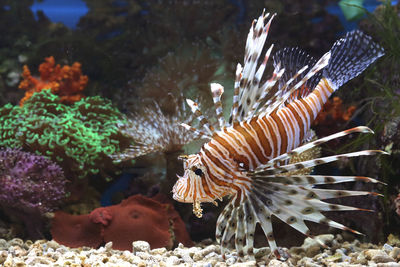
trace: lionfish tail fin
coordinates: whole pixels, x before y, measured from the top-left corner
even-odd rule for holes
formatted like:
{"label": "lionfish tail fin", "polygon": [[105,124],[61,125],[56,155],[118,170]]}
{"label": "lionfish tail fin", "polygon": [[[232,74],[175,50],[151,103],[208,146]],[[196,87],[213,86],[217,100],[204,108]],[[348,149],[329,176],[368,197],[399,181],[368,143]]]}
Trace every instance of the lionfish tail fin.
{"label": "lionfish tail fin", "polygon": [[384,49],[373,41],[371,37],[358,30],[346,33],[346,36],[336,41],[330,50],[331,56],[328,66],[323,70],[323,76],[327,77],[331,82],[334,90],[336,90],[348,81],[354,78],[364,71],[367,67],[379,58],[384,55]]}

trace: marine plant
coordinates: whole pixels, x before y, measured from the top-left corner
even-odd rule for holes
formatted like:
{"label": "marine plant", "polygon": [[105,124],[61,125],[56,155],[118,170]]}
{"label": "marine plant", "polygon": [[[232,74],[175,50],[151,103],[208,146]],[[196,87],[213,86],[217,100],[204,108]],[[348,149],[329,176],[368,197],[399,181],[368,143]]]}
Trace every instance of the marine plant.
{"label": "marine plant", "polygon": [[61,166],[67,178],[72,181],[77,178],[83,179],[91,175],[100,175],[111,180],[111,175],[118,172],[118,168],[109,155],[119,152],[128,146],[128,139],[118,131],[117,124],[123,122],[123,116],[109,101],[100,97],[87,97],[69,106],[61,103],[61,98],[47,89],[36,93],[24,103],[23,107],[7,104],[0,108],[0,147],[21,148],[26,151],[36,153],[48,157]]}
{"label": "marine plant", "polygon": [[391,1],[385,1],[372,13],[367,13],[368,17],[360,23],[360,28],[371,35],[381,43],[385,50],[385,55],[380,62],[366,72],[365,79],[352,84],[355,89],[350,92],[346,97],[359,106],[358,116],[360,120],[364,121],[366,125],[373,129],[376,135],[367,137],[359,137],[347,145],[343,148],[353,147],[351,148],[360,147],[366,148],[373,147],[378,147],[390,153],[391,157],[382,157],[377,160],[366,158],[360,159],[355,167],[361,174],[378,175],[388,185],[383,188],[384,195],[383,208],[383,221],[385,222],[383,235],[387,235],[391,233],[398,233],[399,225],[399,220],[396,219],[397,215],[392,208],[394,200],[400,191],[400,187],[398,177],[398,168],[400,161],[400,136],[399,132],[400,122],[400,90],[400,18],[399,14],[400,10],[400,3],[392,5]]}
{"label": "marine plant", "polygon": [[40,64],[39,68],[40,76],[39,78],[33,77],[27,65],[24,65],[22,75],[23,79],[19,85],[19,89],[25,90],[25,96],[20,101],[20,106],[35,93],[45,89],[50,89],[51,92],[59,96],[61,103],[70,104],[79,100],[85,96],[81,93],[88,83],[88,78],[86,75],[82,75],[81,64],[78,62],[73,63],[72,66],[65,65],[61,67],[58,63],[56,66],[54,57],[51,56],[46,58],[44,63]]}
{"label": "marine plant", "polygon": [[0,206],[8,215],[16,217],[24,222],[31,238],[36,238],[41,237],[42,217],[45,213],[53,211],[61,205],[66,196],[66,181],[63,171],[57,164],[43,156],[28,152],[25,152],[19,149],[12,149],[9,148],[0,150]]}

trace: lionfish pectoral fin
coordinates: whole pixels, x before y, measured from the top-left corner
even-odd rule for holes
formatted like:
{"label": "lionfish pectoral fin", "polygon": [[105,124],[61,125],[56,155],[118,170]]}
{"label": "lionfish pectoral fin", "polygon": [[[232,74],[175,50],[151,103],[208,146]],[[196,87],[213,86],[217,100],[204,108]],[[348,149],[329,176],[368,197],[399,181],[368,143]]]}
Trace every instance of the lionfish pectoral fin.
{"label": "lionfish pectoral fin", "polygon": [[[311,187],[316,184],[325,184],[355,181],[378,182],[371,178],[352,176],[313,176],[307,175],[279,176],[271,175],[261,176],[253,175],[251,188],[245,193],[246,197],[237,205],[237,195],[233,197],[219,217],[217,223],[216,236],[218,241],[221,245],[221,253],[224,254],[233,242],[239,256],[247,255],[254,258],[254,236],[257,223],[261,226],[273,254],[278,258],[282,258],[275,240],[271,216],[273,215],[296,230],[308,237],[315,239],[312,235],[305,221],[309,221],[352,232],[356,234],[361,234],[361,233],[332,220],[328,219],[322,212],[329,211],[371,211],[354,207],[324,202],[323,199],[337,198],[349,196],[368,195],[380,195],[372,192],[324,189],[315,189]],[[315,240],[322,246],[327,246],[317,239]]]}

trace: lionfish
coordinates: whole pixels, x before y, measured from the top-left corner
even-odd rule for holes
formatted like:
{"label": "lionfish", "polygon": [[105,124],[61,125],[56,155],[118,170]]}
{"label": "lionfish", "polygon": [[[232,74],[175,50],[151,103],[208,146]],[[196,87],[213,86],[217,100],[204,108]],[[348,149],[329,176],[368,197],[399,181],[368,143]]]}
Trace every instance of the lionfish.
{"label": "lionfish", "polygon": [[[303,234],[312,238],[310,231],[304,221],[310,221],[353,232],[358,232],[324,216],[320,211],[366,210],[348,206],[328,203],[321,200],[350,196],[377,194],[372,192],[313,188],[315,185],[332,184],[354,181],[380,183],[375,179],[358,176],[324,176],[301,172],[312,167],[346,158],[386,153],[378,150],[367,150],[311,159],[303,161],[290,161],[295,157],[308,150],[334,139],[354,133],[373,133],[368,127],[360,126],[333,134],[316,140],[311,138],[312,134],[310,126],[331,94],[348,81],[362,73],[367,67],[384,54],[383,49],[372,41],[370,37],[357,30],[350,32],[335,42],[330,51],[325,54],[317,61],[298,48],[286,48],[277,52],[273,58],[274,71],[268,80],[261,82],[273,45],[268,48],[262,63],[258,63],[274,15],[264,14],[252,22],[248,36],[245,49],[244,66],[237,65],[232,107],[229,122],[225,122],[221,101],[224,90],[222,86],[216,83],[210,84],[219,130],[202,113],[197,103],[187,98],[187,103],[199,121],[198,128],[181,123],[187,130],[197,133],[200,137],[210,139],[201,148],[199,153],[180,157],[184,162],[184,175],[179,177],[173,188],[173,198],[180,202],[193,203],[193,211],[198,217],[202,216],[201,202],[210,202],[216,204],[216,199],[221,200],[225,196],[231,196],[230,200],[218,218],[216,229],[216,239],[221,245],[221,252],[224,256],[232,237],[239,256],[254,256],[254,237],[256,225],[260,225],[266,237],[272,252],[280,259],[280,254],[274,238],[271,216],[273,215]],[[200,131],[199,127],[204,127],[205,131]]]}

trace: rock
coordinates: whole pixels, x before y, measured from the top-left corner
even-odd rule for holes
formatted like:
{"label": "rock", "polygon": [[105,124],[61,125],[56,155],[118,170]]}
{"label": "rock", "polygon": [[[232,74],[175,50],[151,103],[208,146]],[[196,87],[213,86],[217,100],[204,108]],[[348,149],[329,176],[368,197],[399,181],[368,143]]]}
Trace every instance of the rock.
{"label": "rock", "polygon": [[388,238],[387,239],[387,243],[392,246],[396,247],[400,247],[400,241],[399,237],[392,234],[389,234]]}
{"label": "rock", "polygon": [[367,259],[375,262],[378,263],[394,262],[396,261],[385,252],[381,250],[377,249],[370,249],[365,251],[364,252],[364,253]]}
{"label": "rock", "polygon": [[181,263],[180,259],[178,257],[174,256],[169,256],[171,257],[167,258],[166,262],[167,266],[177,265]]}
{"label": "rock", "polygon": [[159,248],[151,250],[151,251],[150,253],[154,255],[162,255],[166,253],[167,251],[168,250],[164,247],[160,248]]}
{"label": "rock", "polygon": [[106,251],[108,251],[112,250],[113,242],[111,241],[109,242],[107,242],[104,247],[105,247]]}
{"label": "rock", "polygon": [[400,267],[400,263],[393,262],[389,262],[387,263],[381,263],[377,264],[377,267]]}
{"label": "rock", "polygon": [[249,262],[236,263],[230,266],[235,267],[252,267],[257,266],[256,263],[256,261],[247,261]]}
{"label": "rock", "polygon": [[319,253],[321,248],[321,246],[317,240],[318,240],[322,243],[327,245],[331,243],[334,239],[334,235],[330,234],[324,234],[326,235],[321,235],[317,236],[314,238],[307,237],[304,241],[303,245],[301,247],[305,252],[307,257],[313,257]]}
{"label": "rock", "polygon": [[258,249],[254,249],[254,254],[255,258],[260,258],[264,256],[269,255],[271,253],[271,249],[268,247],[262,247]]}
{"label": "rock", "polygon": [[389,245],[390,244],[385,243],[382,248],[386,253],[388,253],[393,250],[393,246]]}
{"label": "rock", "polygon": [[400,259],[400,249],[399,247],[395,247],[391,250],[393,251],[390,251],[389,256],[392,257],[395,261],[399,261]]}
{"label": "rock", "polygon": [[139,252],[149,252],[150,250],[150,244],[148,242],[144,241],[136,241],[132,242],[132,249],[134,253]]}
{"label": "rock", "polygon": [[209,254],[211,253],[215,253],[220,250],[219,249],[216,245],[210,245],[201,250],[195,252],[192,257],[194,261],[200,261]]}
{"label": "rock", "polygon": [[269,262],[268,266],[271,267],[289,267],[289,265],[285,262],[280,261],[275,259],[273,259]]}

